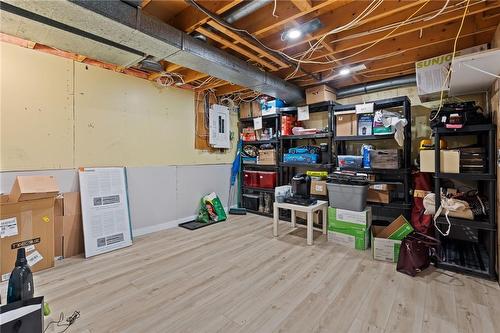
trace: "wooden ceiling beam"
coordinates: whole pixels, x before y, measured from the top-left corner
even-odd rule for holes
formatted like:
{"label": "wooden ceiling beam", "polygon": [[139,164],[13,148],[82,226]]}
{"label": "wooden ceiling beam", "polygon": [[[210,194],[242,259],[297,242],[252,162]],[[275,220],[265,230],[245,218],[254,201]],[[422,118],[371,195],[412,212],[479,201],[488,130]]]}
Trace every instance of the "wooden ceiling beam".
{"label": "wooden ceiling beam", "polygon": [[311,10],[312,6],[312,1],[310,0],[291,0],[291,1],[295,7],[297,7],[301,12],[305,12]]}
{"label": "wooden ceiling beam", "polygon": [[142,0],[140,7],[142,9],[148,5],[152,0]]}
{"label": "wooden ceiling beam", "polygon": [[[272,33],[274,29],[279,29],[288,23],[299,19],[309,14],[311,14],[318,12],[330,11],[353,2],[353,0],[344,1],[338,0],[326,0],[321,2],[315,1],[310,8],[303,11],[298,11],[295,5],[282,8],[287,1],[282,2],[278,1],[278,5],[277,9],[278,19],[271,16],[265,20],[255,18],[250,16],[245,19],[247,24],[238,25],[238,27],[249,31],[254,35],[258,37],[260,36],[264,36],[269,33]],[[260,13],[256,13],[257,16]]]}
{"label": "wooden ceiling beam", "polygon": [[233,93],[242,91],[247,89],[249,88],[241,86],[237,85],[234,85],[229,83],[225,85],[217,87],[216,91],[216,95],[220,96],[221,95],[225,95]]}
{"label": "wooden ceiling beam", "polygon": [[[196,8],[191,6],[182,11],[173,18],[169,23],[171,25],[185,32],[190,33],[200,26],[206,23],[210,18],[202,12]],[[221,15],[234,7],[244,0],[234,0],[232,1],[208,1],[202,5],[211,12]]]}
{"label": "wooden ceiling beam", "polygon": [[217,42],[229,48],[230,48],[244,56],[262,65],[268,69],[272,71],[277,71],[278,68],[266,61],[260,58],[256,55],[245,49],[235,44],[212,32],[211,32],[204,28],[198,27],[196,31]]}
{"label": "wooden ceiling beam", "polygon": [[[454,39],[450,39],[443,43],[435,43],[432,47],[421,45],[420,47],[407,50],[399,55],[374,62],[368,65],[366,70],[359,72],[358,75],[362,76],[363,74],[370,73],[397,68],[404,65],[408,66],[410,65],[415,66],[415,62],[421,60],[448,53],[454,42]],[[462,49],[474,46],[480,44],[490,41],[494,31],[492,28],[489,33],[475,34],[470,34],[459,39],[459,48]],[[294,82],[298,84],[306,85],[311,84],[304,78],[297,78]],[[330,72],[326,69],[321,72],[326,75]]]}
{"label": "wooden ceiling beam", "polygon": [[[369,64],[371,58],[392,54],[396,52],[401,52],[424,47],[429,47],[455,39],[460,22],[458,21],[444,25],[431,27],[422,31],[420,39],[420,32],[414,32],[409,35],[400,36],[383,41],[377,47],[348,59],[351,65],[362,63]],[[471,35],[476,35],[494,31],[497,24],[495,20],[478,20],[477,16],[466,19],[460,38],[464,38]],[[314,73],[338,67],[334,65],[309,65],[305,68]],[[341,58],[349,54],[348,52],[337,54]],[[297,78],[304,75],[296,75]]]}
{"label": "wooden ceiling beam", "polygon": [[[268,36],[263,42],[271,48],[278,49],[282,51],[296,48],[300,46],[305,46],[309,47],[308,43],[318,39],[333,29],[346,25],[361,14],[366,9],[369,2],[363,1],[358,1],[349,6],[344,6],[332,11],[326,13],[317,17],[325,26],[307,37],[291,43],[281,41],[277,34]],[[414,11],[414,6],[421,5],[427,0],[419,0],[417,1],[406,1],[402,4],[401,2],[391,1],[384,2],[372,13],[366,18],[359,22],[355,27],[358,27],[373,22],[378,22],[400,12],[410,11]],[[438,4],[432,6],[433,10],[443,6]]]}
{"label": "wooden ceiling beam", "polygon": [[257,46],[247,41],[229,29],[223,26],[215,21],[212,20],[207,22],[207,24],[218,30],[239,43],[257,52],[261,55],[267,58],[272,61],[278,65],[282,68],[288,68],[289,66],[281,60],[268,52]]}
{"label": "wooden ceiling beam", "polygon": [[[415,32],[432,27],[432,26],[441,25],[460,19],[463,14],[463,10],[461,11],[455,11],[451,13],[440,16],[432,20],[412,24],[401,28],[395,31],[389,38],[393,38]],[[332,44],[335,50],[334,54],[358,48],[364,46],[370,45],[386,35],[389,32],[385,31],[384,32],[372,34],[349,40],[343,40]],[[489,9],[500,7],[500,1],[493,1],[495,2],[484,3],[480,3],[469,7],[469,12],[465,15],[469,16],[481,13]],[[347,36],[349,35],[346,33],[338,34],[339,38]],[[316,57],[312,57],[313,60]]]}

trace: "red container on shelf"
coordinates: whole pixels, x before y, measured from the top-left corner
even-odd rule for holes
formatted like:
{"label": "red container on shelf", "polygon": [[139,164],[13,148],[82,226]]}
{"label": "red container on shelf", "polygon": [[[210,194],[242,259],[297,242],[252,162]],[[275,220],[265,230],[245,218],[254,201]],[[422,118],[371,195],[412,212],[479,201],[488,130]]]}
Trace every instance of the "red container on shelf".
{"label": "red container on shelf", "polygon": [[292,115],[283,115],[281,118],[281,135],[285,136],[290,135],[292,135],[292,129],[295,125],[296,119],[296,117]]}
{"label": "red container on shelf", "polygon": [[253,187],[259,187],[259,173],[258,171],[254,171],[246,170],[244,171],[243,172],[243,184],[244,186]]}
{"label": "red container on shelf", "polygon": [[258,172],[259,183],[259,187],[264,188],[272,188],[276,187],[277,181],[277,172],[267,172],[262,171]]}

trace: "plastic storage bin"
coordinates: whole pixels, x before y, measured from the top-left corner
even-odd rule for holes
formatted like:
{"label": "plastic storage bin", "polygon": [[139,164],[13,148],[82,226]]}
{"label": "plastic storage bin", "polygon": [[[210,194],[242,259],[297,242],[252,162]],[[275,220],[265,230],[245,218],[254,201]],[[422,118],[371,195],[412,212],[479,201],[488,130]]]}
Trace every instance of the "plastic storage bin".
{"label": "plastic storage bin", "polygon": [[329,198],[329,203],[330,207],[349,210],[356,211],[362,211],[366,208],[367,200],[367,196],[369,185],[352,185],[333,183],[327,183],[328,194]]}
{"label": "plastic storage bin", "polygon": [[262,172],[258,172],[259,177],[258,178],[259,187],[264,188],[275,188],[277,183],[277,172],[272,171],[266,172],[264,171],[260,171]]}
{"label": "plastic storage bin", "polygon": [[245,170],[243,173],[243,182],[244,186],[253,187],[259,187],[259,182],[258,171],[253,171]]}
{"label": "plastic storage bin", "polygon": [[341,168],[345,167],[356,168],[362,168],[363,157],[362,156],[350,155],[339,155],[338,158],[338,166]]}
{"label": "plastic storage bin", "polygon": [[257,194],[244,194],[242,195],[243,207],[250,210],[257,211],[259,210],[259,195]]}

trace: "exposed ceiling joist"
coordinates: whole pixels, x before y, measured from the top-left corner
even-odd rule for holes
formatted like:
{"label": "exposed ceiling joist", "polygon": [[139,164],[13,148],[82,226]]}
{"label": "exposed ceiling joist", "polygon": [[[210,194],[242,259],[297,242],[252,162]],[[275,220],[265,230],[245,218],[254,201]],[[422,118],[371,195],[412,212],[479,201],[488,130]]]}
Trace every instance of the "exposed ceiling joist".
{"label": "exposed ceiling joist", "polygon": [[237,42],[249,48],[272,61],[277,64],[282,68],[288,68],[289,66],[281,60],[275,56],[266,51],[259,47],[245,40],[238,35],[233,32],[229,29],[216,22],[216,21],[211,20],[206,23],[209,25],[223,33]]}
{"label": "exposed ceiling joist", "polygon": [[[190,33],[200,26],[206,23],[210,18],[195,8],[191,7],[188,7],[173,18],[169,23],[177,28],[186,32]],[[224,13],[233,8],[244,0],[234,0],[232,1],[209,1],[203,4],[208,10],[215,13],[219,15]]]}
{"label": "exposed ceiling joist", "polygon": [[202,27],[197,27],[196,31],[213,40],[229,48],[230,48],[246,57],[260,64],[268,69],[272,71],[276,71],[279,69],[270,63],[260,58],[256,55],[247,50],[246,50],[241,47],[214,33]]}

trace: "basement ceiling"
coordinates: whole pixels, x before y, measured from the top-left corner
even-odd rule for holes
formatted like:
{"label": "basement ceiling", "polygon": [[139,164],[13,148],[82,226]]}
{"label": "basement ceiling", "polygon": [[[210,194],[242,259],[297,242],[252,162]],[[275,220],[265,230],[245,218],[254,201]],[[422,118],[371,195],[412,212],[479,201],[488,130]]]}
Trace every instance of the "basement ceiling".
{"label": "basement ceiling", "polygon": [[[144,0],[141,5],[144,11],[187,33],[204,35],[208,42],[262,69],[302,87],[313,85],[321,80],[337,73],[342,68],[364,64],[366,69],[345,77],[337,76],[328,84],[336,88],[414,73],[416,61],[451,52],[457,34],[467,1],[369,1],[311,0],[269,1],[262,7],[227,25],[207,15],[189,1]],[[479,44],[489,43],[500,20],[500,1],[470,0],[463,27],[458,40],[458,50]],[[223,18],[245,5],[248,1],[196,1],[200,8]],[[317,17],[324,26],[318,30],[293,41],[287,40],[283,41],[281,37],[284,31],[309,21]],[[208,79],[207,75],[170,63],[165,63],[166,70],[182,74],[187,82],[195,86]],[[235,92],[249,92],[245,88],[220,80],[212,80],[202,88],[214,88],[219,95]],[[285,56],[299,59],[316,43],[318,48],[303,57],[306,61],[319,63],[303,63],[295,74],[296,64]],[[321,39],[326,33],[334,29],[340,30]],[[251,38],[241,30],[247,31],[256,38]]]}

